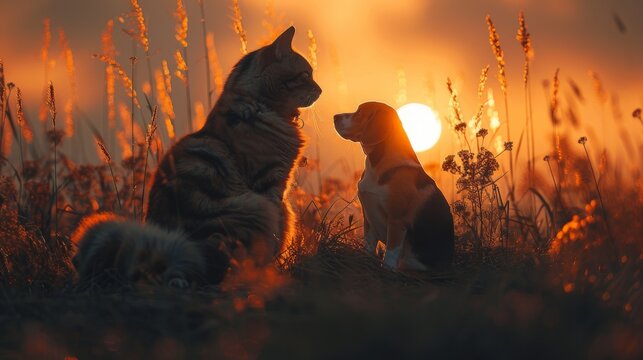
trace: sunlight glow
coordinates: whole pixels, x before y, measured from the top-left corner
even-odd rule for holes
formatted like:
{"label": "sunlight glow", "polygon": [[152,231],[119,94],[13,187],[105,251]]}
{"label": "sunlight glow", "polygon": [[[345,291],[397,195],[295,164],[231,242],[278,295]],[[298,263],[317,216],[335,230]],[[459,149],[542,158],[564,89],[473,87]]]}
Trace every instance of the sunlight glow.
{"label": "sunlight glow", "polygon": [[407,134],[415,152],[422,152],[428,150],[434,146],[440,138],[442,126],[437,114],[429,106],[419,103],[409,103],[399,108],[397,112],[402,122],[403,127]]}

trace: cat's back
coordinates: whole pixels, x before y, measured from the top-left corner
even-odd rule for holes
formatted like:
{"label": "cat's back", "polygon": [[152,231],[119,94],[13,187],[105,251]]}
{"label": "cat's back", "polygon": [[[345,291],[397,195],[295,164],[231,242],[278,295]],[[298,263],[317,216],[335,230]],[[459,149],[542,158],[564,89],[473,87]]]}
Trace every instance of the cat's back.
{"label": "cat's back", "polygon": [[154,176],[153,184],[150,193],[147,220],[168,228],[179,228],[181,213],[186,214],[198,207],[200,203],[208,201],[216,201],[246,191],[246,187],[241,178],[235,164],[235,159],[224,142],[202,130],[185,136],[170,149],[164,156]]}

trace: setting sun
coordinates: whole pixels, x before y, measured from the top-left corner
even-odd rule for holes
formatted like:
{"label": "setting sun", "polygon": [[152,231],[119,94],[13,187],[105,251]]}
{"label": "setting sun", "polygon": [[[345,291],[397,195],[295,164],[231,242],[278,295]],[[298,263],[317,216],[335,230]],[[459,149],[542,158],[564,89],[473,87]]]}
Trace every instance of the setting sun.
{"label": "setting sun", "polygon": [[439,119],[437,115],[429,106],[419,103],[408,103],[397,110],[399,116],[413,148],[417,152],[422,152],[428,150],[434,146],[440,138],[442,127]]}

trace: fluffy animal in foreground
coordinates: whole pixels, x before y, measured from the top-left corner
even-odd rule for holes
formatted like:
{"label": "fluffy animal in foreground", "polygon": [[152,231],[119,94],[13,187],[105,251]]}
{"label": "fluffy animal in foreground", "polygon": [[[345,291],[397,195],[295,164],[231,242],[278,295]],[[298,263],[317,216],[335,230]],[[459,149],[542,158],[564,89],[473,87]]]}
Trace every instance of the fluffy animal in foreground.
{"label": "fluffy animal in foreground", "polygon": [[385,104],[376,102],[367,102],[359,106],[356,112],[335,115],[334,120],[336,130],[343,138],[360,143],[366,156],[365,168],[358,186],[358,195],[363,208],[365,236],[365,247],[374,254],[379,240],[385,244],[384,264],[394,269],[420,271],[430,269],[443,269],[451,265],[454,249],[454,227],[449,205],[434,181],[425,173],[414,152],[395,109]]}
{"label": "fluffy animal in foreground", "polygon": [[205,270],[204,258],[195,244],[187,240],[185,235],[177,231],[167,231],[153,225],[145,225],[108,213],[101,213],[84,218],[72,236],[73,243],[77,245],[77,251],[72,261],[78,273],[79,283],[84,285],[93,284],[104,286],[128,284],[135,285],[167,286],[172,287],[185,288],[203,281]]}
{"label": "fluffy animal in foreground", "polygon": [[293,234],[293,214],[286,197],[293,171],[304,145],[304,139],[298,122],[299,108],[312,105],[322,91],[312,78],[312,68],[304,57],[292,50],[291,43],[296,29],[291,26],[271,44],[245,55],[235,66],[228,78],[219,99],[210,113],[203,128],[183,138],[171,148],[162,160],[156,172],[150,194],[147,221],[168,229],[180,229],[199,245],[206,257],[208,281],[215,283],[221,281],[226,273],[234,247],[240,244],[245,252],[260,266],[271,263],[279,252],[287,249]]}

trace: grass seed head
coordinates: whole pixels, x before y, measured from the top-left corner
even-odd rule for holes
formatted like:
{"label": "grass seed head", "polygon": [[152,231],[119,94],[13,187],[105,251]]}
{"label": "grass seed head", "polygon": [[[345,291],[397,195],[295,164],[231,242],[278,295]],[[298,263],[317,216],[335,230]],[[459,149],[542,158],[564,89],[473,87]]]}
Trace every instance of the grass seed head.
{"label": "grass seed head", "polygon": [[135,19],[136,31],[129,31],[135,35],[135,39],[142,45],[145,52],[147,53],[149,50],[149,40],[143,11],[137,0],[131,0],[130,2],[132,9],[132,15]]}
{"label": "grass seed head", "polygon": [[498,79],[502,90],[505,94],[507,90],[507,84],[505,72],[505,66],[504,53],[501,47],[499,35],[498,35],[494,24],[490,16],[488,14],[485,18],[488,26],[489,36],[489,41],[494,55],[497,61],[498,67]]}
{"label": "grass seed head", "polygon": [[248,54],[247,37],[245,30],[243,26],[241,10],[240,9],[238,0],[233,0],[233,27],[235,32],[239,37],[241,44],[241,51],[244,55]]}
{"label": "grass seed head", "polygon": [[182,47],[187,48],[188,46],[187,38],[188,32],[188,19],[186,11],[182,0],[177,0],[177,6],[174,15],[177,20],[175,39],[180,43]]}
{"label": "grass seed head", "polygon": [[57,114],[56,109],[55,92],[54,87],[52,82],[50,81],[48,86],[47,97],[47,107],[48,105],[50,115],[52,119],[52,123],[55,128],[56,125],[56,116]]}

